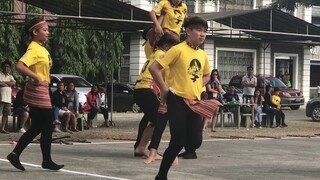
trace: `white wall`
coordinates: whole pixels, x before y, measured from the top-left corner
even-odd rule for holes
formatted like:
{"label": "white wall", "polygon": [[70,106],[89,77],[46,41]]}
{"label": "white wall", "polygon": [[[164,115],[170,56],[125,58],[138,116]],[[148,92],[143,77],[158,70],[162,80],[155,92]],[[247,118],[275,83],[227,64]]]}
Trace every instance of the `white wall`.
{"label": "white wall", "polygon": [[[257,56],[258,56],[257,63],[258,67],[257,68],[257,73],[255,74],[271,74],[271,45],[267,46],[267,44],[261,43],[261,44],[259,48],[259,52]],[[264,49],[265,47],[265,51]]]}
{"label": "white wall", "polygon": [[303,60],[301,70],[299,68],[299,72],[302,72],[301,81],[299,78],[299,80],[301,83],[302,88],[301,90],[305,98],[305,102],[308,102],[310,98],[310,64],[311,56],[310,49],[306,44],[304,47],[303,58]]}
{"label": "white wall", "polygon": [[142,68],[144,63],[145,63],[146,59],[144,51],[144,46],[142,46],[142,45],[144,41],[141,37],[141,34],[132,34],[130,40],[130,71],[129,73],[130,77],[129,81],[130,83],[134,83],[136,80]]}
{"label": "white wall", "polygon": [[154,6],[154,4],[149,2],[150,1],[144,0],[131,0],[131,5],[132,5],[147,11],[151,11],[153,6]]}

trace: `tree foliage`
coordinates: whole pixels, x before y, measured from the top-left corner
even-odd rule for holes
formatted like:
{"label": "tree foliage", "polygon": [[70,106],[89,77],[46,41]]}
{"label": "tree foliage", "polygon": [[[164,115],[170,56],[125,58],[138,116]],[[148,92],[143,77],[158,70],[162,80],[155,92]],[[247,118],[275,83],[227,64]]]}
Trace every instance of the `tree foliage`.
{"label": "tree foliage", "polygon": [[[122,37],[122,33],[112,33],[102,30],[95,30],[88,28],[84,29],[74,28],[75,20],[57,20],[58,26],[50,26],[49,31],[50,32],[49,41],[44,44],[53,58],[53,66],[50,73],[62,73],[79,75],[95,83],[99,83],[104,82],[106,76],[111,76],[112,70],[113,68],[118,69],[123,49]],[[31,39],[27,37],[25,33],[22,33],[24,27],[15,25],[12,23],[16,23],[13,16],[4,16],[0,20],[0,63],[7,59],[13,62],[13,68],[19,58],[24,54]],[[3,2],[0,2],[0,10],[7,11],[13,11],[13,1],[7,1]],[[28,5],[27,8],[27,12],[36,13],[42,13],[43,10],[34,6]],[[14,75],[19,83],[23,80],[21,75],[14,71],[12,67]],[[36,16],[26,15],[26,22],[35,17]],[[79,27],[85,27],[82,23]],[[65,27],[63,28],[56,28],[58,27]]]}
{"label": "tree foliage", "polygon": [[273,0],[273,3],[271,5],[272,7],[280,9],[284,9],[288,11],[292,12],[299,6],[309,7],[314,6],[320,6],[320,0]]}

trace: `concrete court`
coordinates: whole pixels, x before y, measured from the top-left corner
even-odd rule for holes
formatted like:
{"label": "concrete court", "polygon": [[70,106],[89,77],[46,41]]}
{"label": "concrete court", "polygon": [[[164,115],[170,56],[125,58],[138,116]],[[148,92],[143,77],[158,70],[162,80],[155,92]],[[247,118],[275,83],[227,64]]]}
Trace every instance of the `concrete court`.
{"label": "concrete court", "polygon": [[[171,180],[179,180],[183,179],[192,180],[212,179],[249,180],[253,179],[282,180],[320,179],[320,138],[308,138],[290,137],[292,138],[272,139],[261,138],[251,139],[208,139],[204,141],[200,149],[197,150],[198,155],[198,159],[194,160],[188,160],[180,159],[179,166],[173,166],[170,170],[168,178]],[[39,144],[33,144],[28,147],[21,156],[21,160],[27,170],[24,172],[17,170],[6,161],[6,155],[13,149],[13,145],[9,145],[7,141],[0,141],[0,180],[4,179],[8,180],[23,179],[46,179],[50,180],[65,179],[113,179],[124,180],[128,179],[137,180],[152,180],[156,174],[160,165],[160,161],[156,161],[149,165],[145,165],[142,159],[133,157],[133,141],[94,140],[90,140],[92,144],[86,144],[80,143],[72,145],[63,145],[53,144],[52,151],[53,158],[56,162],[65,164],[65,168],[57,172],[40,169],[41,159],[41,154]],[[305,109],[295,111],[284,111],[288,120],[311,120],[305,116]],[[115,114],[115,117],[118,121],[129,116],[137,120],[141,118],[141,114]],[[163,152],[169,143],[163,141],[158,152]]]}
{"label": "concrete court", "polygon": [[[259,138],[253,140],[244,139],[240,140],[218,139],[212,139],[204,141],[202,147],[197,151],[198,155],[198,159],[194,160],[188,160],[180,159],[179,166],[173,166],[170,170],[168,179],[172,180],[191,179],[189,180],[226,179],[248,180],[259,179],[273,180],[278,179],[298,180],[305,179],[320,179],[320,138],[301,138],[267,139]],[[6,160],[6,156],[14,147],[6,142],[0,142],[0,179],[46,179],[50,180],[65,179],[114,179],[123,180],[127,179],[138,180],[149,180],[154,179],[160,164],[159,160],[149,165],[145,165],[142,159],[133,157],[133,142],[125,141],[95,141],[91,144],[58,145],[54,144],[52,150],[53,158],[56,162],[65,164],[65,168],[57,172],[40,169],[41,159],[40,148],[38,144],[30,145],[21,156],[21,160],[27,170],[24,172],[14,169]],[[167,142],[163,142],[160,148],[161,153],[167,145]]]}

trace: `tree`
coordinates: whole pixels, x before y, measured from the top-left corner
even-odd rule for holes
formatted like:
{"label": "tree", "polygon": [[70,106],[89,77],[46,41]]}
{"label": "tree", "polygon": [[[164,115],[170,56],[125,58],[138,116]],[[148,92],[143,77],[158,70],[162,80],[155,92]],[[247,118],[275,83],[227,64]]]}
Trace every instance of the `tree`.
{"label": "tree", "polygon": [[288,10],[286,11],[292,12],[299,6],[309,7],[314,6],[320,6],[320,1],[318,0],[274,0],[272,4],[271,3],[271,7],[275,7],[273,8]]}

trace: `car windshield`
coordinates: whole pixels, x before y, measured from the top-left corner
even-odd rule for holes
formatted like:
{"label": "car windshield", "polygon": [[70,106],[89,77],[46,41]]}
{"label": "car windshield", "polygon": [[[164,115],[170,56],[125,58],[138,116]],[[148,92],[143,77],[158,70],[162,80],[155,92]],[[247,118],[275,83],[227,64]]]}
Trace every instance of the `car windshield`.
{"label": "car windshield", "polygon": [[61,79],[62,82],[66,85],[67,85],[71,82],[73,82],[76,88],[77,87],[91,87],[91,84],[85,80],[79,77],[65,77]]}
{"label": "car windshield", "polygon": [[266,79],[266,83],[272,86],[273,87],[283,88],[287,88],[287,87],[280,79],[274,78],[276,79]]}

